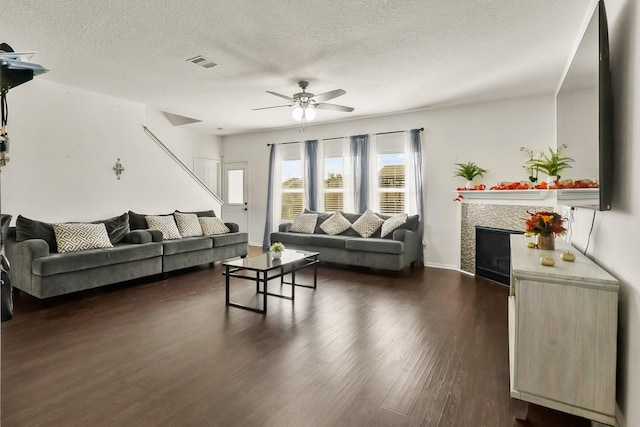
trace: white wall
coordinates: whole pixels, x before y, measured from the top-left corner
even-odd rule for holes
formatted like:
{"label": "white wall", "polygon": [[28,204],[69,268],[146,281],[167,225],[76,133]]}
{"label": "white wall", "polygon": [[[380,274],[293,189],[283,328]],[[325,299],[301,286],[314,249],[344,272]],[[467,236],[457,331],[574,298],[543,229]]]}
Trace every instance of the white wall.
{"label": "white wall", "polygon": [[[219,158],[220,140],[215,137],[162,125],[158,112],[146,111],[143,105],[58,84],[37,76],[33,81],[11,89],[8,95],[9,113],[8,131],[11,138],[10,163],[1,169],[0,195],[2,212],[16,216],[20,214],[35,219],[51,221],[93,220],[121,214],[129,209],[143,213],[163,213],[178,210],[215,208],[219,213],[219,207],[205,191],[198,185],[143,132],[142,126],[147,115],[150,127],[188,166],[192,166],[194,156]],[[119,181],[112,169],[118,157],[125,169]]]}
{"label": "white wall", "polygon": [[425,238],[427,242],[424,261],[429,265],[456,269],[459,263],[459,249],[457,204],[453,201],[455,188],[466,184],[462,178],[454,178],[454,163],[473,161],[489,171],[482,182],[492,185],[504,180],[527,179],[527,175],[522,167],[525,155],[519,150],[522,145],[539,151],[555,145],[554,126],[554,103],[552,95],[477,104],[434,110],[428,110],[364,119],[352,120],[329,124],[308,126],[303,133],[294,128],[260,133],[236,135],[223,137],[224,162],[248,161],[250,171],[250,214],[249,225],[250,243],[261,244],[264,231],[269,150],[266,144],[311,139],[317,139],[400,130],[423,127],[424,189],[426,215]]}
{"label": "white wall", "polygon": [[[638,64],[640,56],[640,8],[636,0],[607,0],[606,4],[608,16],[610,41],[612,82],[614,93],[614,189],[611,212],[599,212],[577,209],[572,242],[583,251],[588,242],[587,253],[620,281],[619,328],[618,339],[618,387],[617,398],[619,409],[619,425],[631,427],[640,426],[640,264],[637,257],[640,238],[640,182],[637,175],[640,170],[640,68]],[[593,219],[593,231],[588,238]]]}

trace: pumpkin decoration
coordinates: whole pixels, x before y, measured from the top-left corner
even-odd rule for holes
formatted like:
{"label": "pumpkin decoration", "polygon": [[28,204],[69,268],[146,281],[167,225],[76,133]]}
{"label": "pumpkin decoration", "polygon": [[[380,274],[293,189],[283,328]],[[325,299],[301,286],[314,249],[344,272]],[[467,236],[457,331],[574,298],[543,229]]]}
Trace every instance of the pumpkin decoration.
{"label": "pumpkin decoration", "polygon": [[563,253],[562,252],[561,259],[564,261],[570,262],[574,262],[576,257],[574,256],[576,255],[569,251],[567,251]]}
{"label": "pumpkin decoration", "polygon": [[555,265],[555,261],[553,257],[547,256],[545,257],[540,258],[540,261],[541,265],[546,266],[553,266]]}

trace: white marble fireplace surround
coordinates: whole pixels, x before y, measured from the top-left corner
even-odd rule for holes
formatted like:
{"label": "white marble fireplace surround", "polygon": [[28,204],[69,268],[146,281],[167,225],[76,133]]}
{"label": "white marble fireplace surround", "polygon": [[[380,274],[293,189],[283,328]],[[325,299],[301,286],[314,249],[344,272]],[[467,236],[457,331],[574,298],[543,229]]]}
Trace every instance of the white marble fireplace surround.
{"label": "white marble fireplace surround", "polygon": [[513,230],[519,230],[524,231],[525,225],[525,221],[529,216],[528,212],[543,210],[553,210],[552,206],[503,204],[477,203],[461,203],[461,253],[460,255],[461,263],[460,267],[463,271],[475,274],[475,253],[476,249],[475,234],[475,226],[482,226]]}

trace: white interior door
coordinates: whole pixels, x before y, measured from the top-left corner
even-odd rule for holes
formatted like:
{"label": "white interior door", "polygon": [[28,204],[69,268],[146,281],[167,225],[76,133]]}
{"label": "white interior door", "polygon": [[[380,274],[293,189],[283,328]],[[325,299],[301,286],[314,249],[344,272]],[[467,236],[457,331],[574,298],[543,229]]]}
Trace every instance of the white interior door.
{"label": "white interior door", "polygon": [[238,224],[240,231],[248,232],[248,217],[249,213],[248,188],[248,166],[247,162],[240,162],[236,163],[229,163],[224,165],[224,199],[225,203],[222,209],[224,222],[233,222]]}

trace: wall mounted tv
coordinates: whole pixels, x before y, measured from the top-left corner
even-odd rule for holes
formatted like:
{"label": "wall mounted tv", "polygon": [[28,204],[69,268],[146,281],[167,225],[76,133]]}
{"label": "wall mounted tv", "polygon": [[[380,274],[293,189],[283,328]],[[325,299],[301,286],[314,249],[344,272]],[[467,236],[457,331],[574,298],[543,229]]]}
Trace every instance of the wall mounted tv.
{"label": "wall mounted tv", "polygon": [[557,126],[557,146],[567,146],[566,154],[576,160],[572,164],[572,169],[565,170],[563,178],[596,180],[599,185],[598,191],[592,191],[593,196],[572,205],[599,210],[611,210],[613,143],[613,127],[611,77],[609,63],[608,27],[604,1],[600,0],[597,4],[556,96]]}

